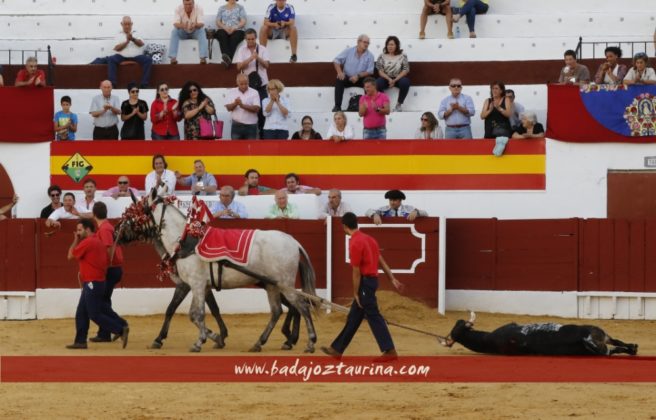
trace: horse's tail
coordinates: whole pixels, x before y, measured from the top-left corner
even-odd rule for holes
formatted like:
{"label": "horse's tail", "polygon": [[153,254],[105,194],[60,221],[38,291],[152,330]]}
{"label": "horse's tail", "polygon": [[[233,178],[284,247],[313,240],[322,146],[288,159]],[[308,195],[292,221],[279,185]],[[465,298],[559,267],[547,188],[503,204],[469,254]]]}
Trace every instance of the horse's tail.
{"label": "horse's tail", "polygon": [[[299,250],[300,256],[299,265],[299,269],[301,277],[301,285],[303,292],[316,296],[316,278],[315,271],[313,267],[310,259],[307,253],[303,247],[299,243]],[[317,309],[314,304],[311,300],[310,303],[314,309]]]}

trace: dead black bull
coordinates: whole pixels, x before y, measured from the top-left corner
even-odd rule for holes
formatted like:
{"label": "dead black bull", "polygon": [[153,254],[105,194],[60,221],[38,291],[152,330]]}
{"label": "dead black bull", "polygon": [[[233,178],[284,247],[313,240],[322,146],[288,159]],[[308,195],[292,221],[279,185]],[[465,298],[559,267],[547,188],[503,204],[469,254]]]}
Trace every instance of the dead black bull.
{"label": "dead black bull", "polygon": [[567,324],[543,323],[522,325],[514,323],[507,324],[491,332],[478,331],[474,329],[475,313],[471,311],[471,316],[468,321],[458,320],[448,336],[439,340],[442,345],[450,347],[457,342],[470,350],[480,353],[506,355],[594,355],[605,356],[622,353],[633,355],[637,355],[638,345],[625,343],[611,337],[602,329],[596,326]]}

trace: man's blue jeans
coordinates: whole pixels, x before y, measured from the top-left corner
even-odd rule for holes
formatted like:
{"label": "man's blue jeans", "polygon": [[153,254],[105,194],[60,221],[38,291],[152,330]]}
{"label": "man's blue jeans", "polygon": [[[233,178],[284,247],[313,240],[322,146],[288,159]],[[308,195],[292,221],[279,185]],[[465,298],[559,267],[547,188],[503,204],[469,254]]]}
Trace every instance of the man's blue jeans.
{"label": "man's blue jeans", "polygon": [[445,127],[445,139],[472,139],[471,126],[468,125],[463,127]]}
{"label": "man's blue jeans", "polygon": [[476,14],[485,14],[489,8],[488,4],[485,3],[480,0],[467,0],[464,6],[460,8],[452,8],[453,13],[462,15],[466,17],[466,21],[470,32],[475,32],[475,24]]}
{"label": "man's blue jeans", "polygon": [[198,40],[199,46],[199,57],[202,59],[208,57],[208,45],[206,35],[205,28],[200,28],[191,33],[188,32],[182,29],[173,29],[171,33],[169,52],[169,58],[177,58],[178,53],[179,41],[181,40],[194,39]]}

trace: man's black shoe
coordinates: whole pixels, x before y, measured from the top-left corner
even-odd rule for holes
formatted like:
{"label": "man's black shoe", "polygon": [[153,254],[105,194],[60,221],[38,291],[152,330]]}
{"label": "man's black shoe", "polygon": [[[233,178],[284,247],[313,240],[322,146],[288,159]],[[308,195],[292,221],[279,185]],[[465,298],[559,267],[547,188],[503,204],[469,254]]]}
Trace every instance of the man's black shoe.
{"label": "man's black shoe", "polygon": [[69,349],[87,349],[88,347],[86,343],[79,343],[75,342],[75,343],[68,345],[66,345],[66,348]]}
{"label": "man's black shoe", "polygon": [[96,336],[88,339],[90,340],[88,341],[96,343],[105,342],[109,342],[113,341],[109,338],[107,338]]}

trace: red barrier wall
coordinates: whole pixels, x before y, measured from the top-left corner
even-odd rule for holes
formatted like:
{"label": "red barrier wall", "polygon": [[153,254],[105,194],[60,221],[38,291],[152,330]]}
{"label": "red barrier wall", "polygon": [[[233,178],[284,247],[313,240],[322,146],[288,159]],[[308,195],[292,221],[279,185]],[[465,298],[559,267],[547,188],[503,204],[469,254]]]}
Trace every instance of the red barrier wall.
{"label": "red barrier wall", "polygon": [[3,124],[0,133],[0,141],[11,142],[40,142],[49,141],[54,138],[53,129],[54,103],[52,87],[28,88],[2,87],[0,91],[0,114],[4,122],[11,122],[11,124]]}
{"label": "red barrier wall", "polygon": [[34,291],[36,286],[36,267],[35,248],[36,244],[35,225],[34,220],[30,219],[10,219],[8,220],[0,221],[0,291]]}

